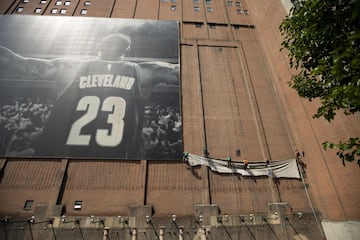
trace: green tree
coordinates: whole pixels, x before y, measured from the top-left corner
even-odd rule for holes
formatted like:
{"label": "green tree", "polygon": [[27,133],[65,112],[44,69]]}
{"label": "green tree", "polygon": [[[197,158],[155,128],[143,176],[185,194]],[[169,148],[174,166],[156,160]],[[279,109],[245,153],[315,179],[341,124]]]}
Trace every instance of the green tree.
{"label": "green tree", "polygon": [[[323,117],[329,121],[333,120],[337,111],[343,111],[346,115],[358,113],[360,109],[360,0],[295,0],[288,16],[284,19],[279,28],[284,38],[281,47],[289,50],[290,66],[298,70],[296,75],[292,76],[289,85],[296,90],[301,97],[311,100],[320,98],[321,104],[313,118]],[[333,143],[328,141],[323,143],[323,148],[336,148],[340,150],[336,153],[344,162],[357,160],[360,167],[360,139],[357,135],[344,142]]]}

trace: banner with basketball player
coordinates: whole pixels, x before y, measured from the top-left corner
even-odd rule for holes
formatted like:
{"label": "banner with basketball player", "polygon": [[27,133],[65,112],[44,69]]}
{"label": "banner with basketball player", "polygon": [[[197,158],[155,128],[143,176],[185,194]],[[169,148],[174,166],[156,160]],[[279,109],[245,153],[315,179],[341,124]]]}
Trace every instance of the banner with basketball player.
{"label": "banner with basketball player", "polygon": [[0,21],[0,157],[68,158],[101,159],[154,159],[163,160],[180,159],[182,154],[182,131],[179,88],[179,27],[177,22],[127,19],[2,15]]}

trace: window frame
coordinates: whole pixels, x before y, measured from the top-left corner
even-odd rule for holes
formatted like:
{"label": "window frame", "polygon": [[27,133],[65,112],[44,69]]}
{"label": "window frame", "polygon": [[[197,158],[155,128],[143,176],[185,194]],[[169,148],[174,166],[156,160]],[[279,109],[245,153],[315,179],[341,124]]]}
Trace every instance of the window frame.
{"label": "window frame", "polygon": [[83,202],[82,200],[75,200],[74,203],[74,210],[78,211],[82,210],[82,206]]}
{"label": "window frame", "polygon": [[34,9],[34,13],[39,14],[41,14],[42,10],[42,8],[38,7]]}
{"label": "window frame", "polygon": [[34,202],[34,200],[26,200],[23,207],[23,210],[31,210]]}
{"label": "window frame", "polygon": [[17,7],[15,11],[17,12],[15,13],[22,13],[24,11],[24,7]]}

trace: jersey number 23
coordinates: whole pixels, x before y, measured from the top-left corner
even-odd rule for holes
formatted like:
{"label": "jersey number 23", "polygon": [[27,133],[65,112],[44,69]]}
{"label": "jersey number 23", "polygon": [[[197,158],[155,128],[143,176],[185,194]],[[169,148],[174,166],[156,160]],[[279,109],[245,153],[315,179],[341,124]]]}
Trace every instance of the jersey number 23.
{"label": "jersey number 23", "polygon": [[[105,98],[101,105],[100,97],[94,96],[85,96],[80,99],[76,108],[76,111],[85,111],[84,115],[83,115],[72,124],[66,143],[66,145],[88,146],[92,137],[95,137],[95,141],[99,146],[108,147],[114,147],[120,144],[122,140],[123,136],[124,124],[124,120],[126,105],[126,101],[122,98],[113,96]],[[107,116],[107,123],[111,125],[111,129],[97,129],[94,133],[95,136],[91,136],[90,134],[81,134],[82,128],[96,119],[99,111],[106,112],[110,112]]]}

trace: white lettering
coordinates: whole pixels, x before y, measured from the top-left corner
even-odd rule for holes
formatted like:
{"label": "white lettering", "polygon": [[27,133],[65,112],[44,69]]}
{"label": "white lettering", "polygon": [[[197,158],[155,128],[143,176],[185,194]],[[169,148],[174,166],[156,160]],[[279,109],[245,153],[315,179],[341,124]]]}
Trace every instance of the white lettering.
{"label": "white lettering", "polygon": [[87,78],[88,80],[87,76],[81,76],[80,79],[79,88],[81,89],[86,88],[87,82]]}
{"label": "white lettering", "polygon": [[132,89],[135,82],[135,78],[127,76],[120,75],[104,74],[95,74],[93,75],[81,76],[80,79],[79,84],[79,88],[82,89],[86,88],[103,87],[119,88],[123,89],[130,90]]}
{"label": "white lettering", "polygon": [[115,77],[111,74],[106,74],[104,84],[103,86],[106,87],[111,87],[112,85],[113,77]]}

